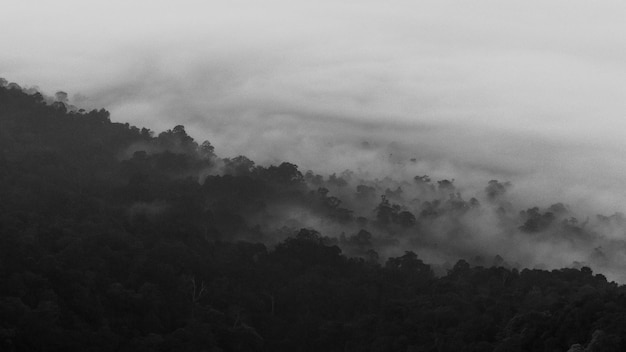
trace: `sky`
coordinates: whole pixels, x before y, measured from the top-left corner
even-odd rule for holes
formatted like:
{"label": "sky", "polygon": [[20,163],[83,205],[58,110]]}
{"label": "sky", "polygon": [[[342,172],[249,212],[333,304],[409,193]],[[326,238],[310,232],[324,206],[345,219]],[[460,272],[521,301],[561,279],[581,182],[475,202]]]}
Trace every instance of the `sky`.
{"label": "sky", "polygon": [[546,206],[561,200],[575,209],[609,214],[626,210],[626,137],[626,3],[619,1],[445,1],[261,1],[241,0],[219,1],[20,1],[2,6],[0,76],[26,87],[36,86],[51,96],[58,90],[68,91],[71,102],[80,107],[109,109],[113,119],[161,132],[181,123],[197,141],[210,140],[220,156],[246,155],[260,163],[294,162],[306,169],[329,173],[351,168],[377,176],[409,177],[428,173],[434,178],[455,178],[461,186],[478,189],[494,178],[514,183],[513,193],[522,204]]}

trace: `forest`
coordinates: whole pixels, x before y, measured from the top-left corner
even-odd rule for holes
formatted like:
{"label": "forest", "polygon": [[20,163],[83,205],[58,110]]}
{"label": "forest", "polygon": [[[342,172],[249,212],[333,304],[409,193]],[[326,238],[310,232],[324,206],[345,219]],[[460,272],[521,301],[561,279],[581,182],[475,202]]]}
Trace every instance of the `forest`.
{"label": "forest", "polygon": [[626,255],[626,217],[622,214],[577,216],[562,202],[520,209],[506,196],[513,185],[503,180],[486,180],[481,192],[469,195],[451,179],[434,180],[427,175],[415,175],[411,180],[370,179],[351,169],[327,175],[300,169],[296,161],[260,166],[245,156],[219,157],[219,146],[193,140],[181,124],[160,133],[111,120],[107,109],[85,111],[69,104],[63,91],[51,97],[0,78],[0,351],[299,351],[626,351],[626,287],[621,284]]}

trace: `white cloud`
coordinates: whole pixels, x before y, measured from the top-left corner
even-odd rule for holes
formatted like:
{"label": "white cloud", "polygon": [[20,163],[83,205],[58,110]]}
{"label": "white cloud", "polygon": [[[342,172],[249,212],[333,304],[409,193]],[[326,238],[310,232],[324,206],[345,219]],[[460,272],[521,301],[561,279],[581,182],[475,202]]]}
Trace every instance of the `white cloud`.
{"label": "white cloud", "polygon": [[473,2],[431,1],[353,2],[319,1],[182,1],[175,3],[161,1],[47,2],[19,1],[3,10],[4,31],[0,32],[0,75],[24,85],[37,85],[49,93],[61,90],[86,96],[82,103],[90,107],[107,107],[115,119],[161,130],[183,123],[196,139],[209,139],[225,155],[246,154],[262,161],[288,159],[310,168],[340,171],[352,162],[384,172],[387,164],[373,162],[374,154],[352,155],[364,139],[385,146],[396,140],[407,149],[404,153],[429,160],[429,164],[442,166],[431,173],[456,172],[459,181],[485,177],[507,177],[518,184],[519,196],[534,199],[564,197],[566,201],[592,204],[595,209],[623,208],[623,177],[626,165],[621,159],[626,101],[626,47],[623,40],[625,4],[615,1],[591,4],[585,1],[491,1]]}

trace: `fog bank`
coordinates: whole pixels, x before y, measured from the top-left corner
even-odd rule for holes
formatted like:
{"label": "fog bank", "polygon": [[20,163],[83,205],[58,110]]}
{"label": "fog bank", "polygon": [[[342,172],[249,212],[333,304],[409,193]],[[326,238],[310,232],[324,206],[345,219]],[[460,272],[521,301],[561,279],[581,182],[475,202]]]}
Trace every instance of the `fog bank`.
{"label": "fog bank", "polygon": [[286,160],[325,175],[351,168],[373,178],[411,179],[416,175],[429,174],[433,179],[454,178],[458,186],[472,194],[483,189],[489,179],[509,181],[514,185],[508,196],[521,207],[543,206],[563,201],[575,212],[592,216],[626,211],[626,161],[622,156],[625,142],[626,83],[625,4],[613,1],[593,5],[583,1],[557,1],[545,3],[487,1],[476,4],[442,1],[396,1],[385,5],[372,1],[353,2],[245,1],[183,1],[176,3],[137,1],[130,4],[116,0],[94,5],[71,0],[40,4],[26,1],[10,5],[2,17],[6,30],[0,33],[0,75],[22,84],[37,85],[50,95],[59,90],[68,91],[71,103],[86,108],[108,108],[114,120],[128,122],[160,132],[181,123],[196,140],[209,139],[221,156],[245,155],[263,165]]}

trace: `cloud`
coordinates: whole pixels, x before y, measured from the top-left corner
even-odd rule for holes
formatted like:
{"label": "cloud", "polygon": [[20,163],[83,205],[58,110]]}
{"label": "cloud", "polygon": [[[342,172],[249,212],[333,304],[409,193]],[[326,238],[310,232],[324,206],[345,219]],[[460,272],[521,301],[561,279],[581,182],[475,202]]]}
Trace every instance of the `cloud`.
{"label": "cloud", "polygon": [[[621,133],[624,127],[626,62],[618,34],[626,28],[618,14],[623,6],[617,3],[590,6],[581,1],[559,1],[548,4],[517,2],[504,5],[494,1],[469,5],[444,1],[412,3],[401,1],[383,8],[374,1],[338,4],[329,0],[308,4],[272,0],[262,5],[247,1],[201,3],[186,0],[174,9],[162,2],[97,5],[63,1],[31,11],[29,2],[10,8],[6,18],[21,30],[0,34],[0,44],[20,48],[0,58],[9,80],[38,85],[46,92],[61,90],[82,94],[81,103],[88,108],[107,107],[118,121],[126,121],[160,131],[182,123],[196,139],[209,139],[226,155],[246,154],[264,163],[286,159],[329,172],[356,163],[383,173],[389,166],[373,159],[381,155],[358,151],[360,143],[367,140],[383,147],[395,142],[406,149],[401,154],[429,160],[429,165],[441,164],[440,175],[452,171],[460,182],[468,174],[501,176],[516,182],[520,190],[541,198],[547,188],[557,196],[576,202],[587,199],[621,209],[620,179],[626,168],[619,155],[624,146]],[[34,27],[21,25],[30,21],[44,23],[48,31],[44,35]],[[100,16],[67,16],[71,10]]]}

